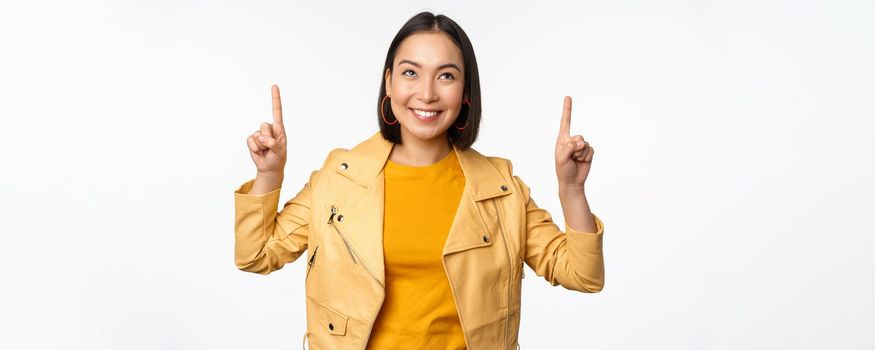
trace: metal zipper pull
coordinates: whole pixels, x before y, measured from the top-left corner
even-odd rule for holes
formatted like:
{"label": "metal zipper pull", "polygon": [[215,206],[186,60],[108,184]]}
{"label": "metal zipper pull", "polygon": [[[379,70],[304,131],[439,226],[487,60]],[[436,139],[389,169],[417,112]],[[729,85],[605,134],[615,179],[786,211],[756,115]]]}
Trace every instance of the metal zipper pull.
{"label": "metal zipper pull", "polygon": [[343,215],[337,215],[337,209],[333,204],[331,207],[331,215],[328,221],[329,225],[330,224],[334,227],[342,241],[353,263],[357,264],[358,260],[355,255],[348,241],[346,236],[341,232],[337,225],[334,221],[334,217],[337,216],[337,221],[339,222],[343,221]]}
{"label": "metal zipper pull", "polygon": [[334,217],[336,215],[337,211],[336,207],[333,205],[332,204],[330,211],[331,209],[331,215],[327,223],[332,225]]}

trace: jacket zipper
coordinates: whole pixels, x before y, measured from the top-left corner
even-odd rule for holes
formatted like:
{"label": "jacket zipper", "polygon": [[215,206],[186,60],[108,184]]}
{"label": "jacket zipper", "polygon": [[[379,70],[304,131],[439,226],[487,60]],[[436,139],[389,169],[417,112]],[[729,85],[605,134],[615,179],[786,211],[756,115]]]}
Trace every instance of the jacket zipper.
{"label": "jacket zipper", "polygon": [[357,264],[357,260],[351,248],[351,247],[344,234],[342,234],[340,230],[335,223],[334,219],[337,214],[337,209],[333,204],[331,207],[331,215],[328,221],[328,223],[332,225],[335,229],[340,237],[348,253],[354,264]]}
{"label": "jacket zipper", "polygon": [[[309,275],[313,267],[315,261],[316,255],[320,246],[317,244],[314,249],[313,253],[308,261],[305,276],[305,285],[309,280]],[[307,349],[307,344],[309,332],[309,329],[305,329],[305,334],[303,338],[303,342],[302,349]]]}
{"label": "jacket zipper", "polygon": [[[331,215],[328,221],[328,223],[332,225],[340,236],[350,256],[352,257],[353,261],[357,263],[354,252],[352,248],[347,241],[346,236],[336,224],[334,219],[337,214],[337,208],[333,205],[331,205]],[[373,326],[376,320],[376,314],[371,319],[368,329],[361,348],[364,350],[367,346]],[[376,276],[366,262],[360,265],[362,265],[376,282],[384,288],[385,287]],[[377,310],[378,313],[385,299],[385,293],[382,293],[380,300],[380,306]]]}
{"label": "jacket zipper", "polygon": [[307,268],[305,276],[305,284],[308,279],[310,273],[312,269],[316,256],[318,252],[319,246],[317,245],[314,249],[313,253],[310,258],[307,264]]}

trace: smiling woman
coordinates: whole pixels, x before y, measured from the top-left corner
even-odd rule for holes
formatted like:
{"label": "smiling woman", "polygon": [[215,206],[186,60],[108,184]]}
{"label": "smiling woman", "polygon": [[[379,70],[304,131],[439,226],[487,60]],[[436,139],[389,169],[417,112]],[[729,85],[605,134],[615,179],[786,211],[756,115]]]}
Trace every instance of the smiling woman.
{"label": "smiling woman", "polygon": [[[412,17],[399,31],[388,48],[378,99],[378,121],[383,137],[398,146],[391,159],[413,165],[426,165],[443,158],[449,152],[451,144],[462,150],[470,148],[476,140],[479,129],[481,110],[479,73],[473,47],[466,34],[458,24],[446,16],[424,12]],[[425,159],[417,159],[422,150],[438,150],[437,154],[427,151]]]}
{"label": "smiling woman", "polygon": [[527,264],[552,285],[594,294],[603,288],[602,221],[591,213],[583,191],[593,152],[580,135],[570,136],[571,98],[565,99],[555,151],[560,197],[566,221],[564,233],[552,220],[551,215],[536,205],[526,184],[514,174],[510,160],[482,155],[471,147],[477,137],[481,115],[479,75],[472,45],[464,31],[446,16],[423,12],[410,19],[392,40],[382,72],[378,114],[380,131],[351,149],[338,148],[329,153],[321,169],[312,172],[309,181],[276,213],[286,154],[286,139],[278,86],[273,86],[274,124],[265,123],[247,141],[259,174],[235,191],[236,227],[235,255],[238,269],[267,275],[309,251],[305,276],[307,319],[305,339],[313,349],[512,349],[518,346],[523,265]]}

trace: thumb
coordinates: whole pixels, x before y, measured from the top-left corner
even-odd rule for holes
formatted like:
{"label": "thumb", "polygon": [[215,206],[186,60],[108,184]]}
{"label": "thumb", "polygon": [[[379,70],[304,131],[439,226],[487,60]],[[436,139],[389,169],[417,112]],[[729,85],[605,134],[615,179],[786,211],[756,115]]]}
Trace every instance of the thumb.
{"label": "thumb", "polygon": [[576,140],[572,139],[559,144],[556,154],[557,154],[557,161],[560,162],[571,158],[571,154],[575,151],[576,147]]}

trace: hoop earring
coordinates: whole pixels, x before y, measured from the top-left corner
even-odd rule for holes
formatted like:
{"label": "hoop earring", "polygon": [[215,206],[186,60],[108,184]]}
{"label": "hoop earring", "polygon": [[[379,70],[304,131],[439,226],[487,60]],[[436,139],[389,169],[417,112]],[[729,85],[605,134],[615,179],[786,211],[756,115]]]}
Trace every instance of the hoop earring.
{"label": "hoop earring", "polygon": [[397,116],[395,121],[391,123],[386,120],[384,113],[384,104],[387,98],[389,98],[389,96],[388,95],[384,96],[384,97],[381,102],[380,114],[384,122],[388,125],[393,125],[397,123],[398,123]]}
{"label": "hoop earring", "polygon": [[453,127],[454,126],[457,130],[461,131],[464,130],[467,126],[468,122],[468,118],[466,118],[465,123],[466,124],[461,127],[457,126],[454,121]]}

